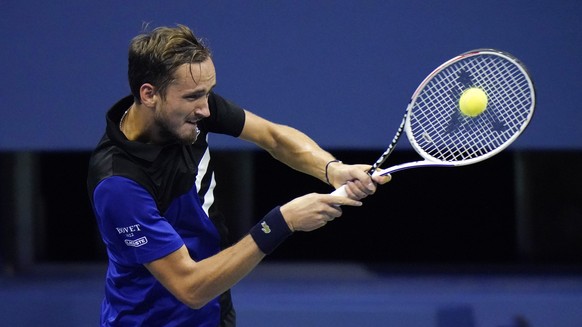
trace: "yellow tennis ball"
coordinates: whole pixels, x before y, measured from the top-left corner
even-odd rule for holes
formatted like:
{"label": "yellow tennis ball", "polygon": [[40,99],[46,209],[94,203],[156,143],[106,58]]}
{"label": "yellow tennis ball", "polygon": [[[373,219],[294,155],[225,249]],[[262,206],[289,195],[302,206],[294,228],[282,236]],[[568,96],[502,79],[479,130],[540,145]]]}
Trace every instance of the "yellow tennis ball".
{"label": "yellow tennis ball", "polygon": [[473,87],[464,91],[461,96],[459,100],[459,108],[462,113],[470,117],[475,117],[479,115],[485,111],[488,102],[488,98],[485,92],[481,88]]}

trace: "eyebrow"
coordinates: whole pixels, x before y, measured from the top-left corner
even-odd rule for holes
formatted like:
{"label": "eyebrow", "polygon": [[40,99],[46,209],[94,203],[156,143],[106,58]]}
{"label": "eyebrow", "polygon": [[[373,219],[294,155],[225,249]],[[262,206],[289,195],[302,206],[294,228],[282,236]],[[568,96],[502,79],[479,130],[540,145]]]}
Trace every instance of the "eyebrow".
{"label": "eyebrow", "polygon": [[198,90],[190,92],[187,93],[183,95],[184,98],[193,97],[200,97],[208,93],[212,92],[216,85],[216,84],[212,86],[211,86],[209,90]]}

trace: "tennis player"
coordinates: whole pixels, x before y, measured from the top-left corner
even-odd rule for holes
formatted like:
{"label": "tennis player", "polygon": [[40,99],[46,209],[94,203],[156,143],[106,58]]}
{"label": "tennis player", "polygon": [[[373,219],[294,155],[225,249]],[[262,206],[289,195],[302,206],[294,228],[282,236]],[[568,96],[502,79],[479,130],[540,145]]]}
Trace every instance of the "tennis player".
{"label": "tennis player", "polygon": [[[185,26],[162,27],[135,37],[129,46],[128,75],[132,95],[118,101],[106,114],[106,131],[93,153],[89,164],[88,187],[90,199],[109,259],[101,318],[101,326],[232,326],[236,324],[235,314],[228,290],[247,274],[268,254],[295,231],[309,231],[319,228],[342,214],[340,206],[359,206],[361,199],[375,192],[375,183],[386,183],[390,177],[375,177],[373,181],[365,172],[370,165],[344,165],[298,130],[270,122],[242,108],[213,92],[216,81],[216,73],[209,49]],[[221,133],[253,142],[290,167],[313,176],[336,187],[346,183],[348,197],[319,194],[308,194],[276,207],[259,221],[246,236],[229,247],[227,243],[224,222],[214,216],[213,190],[215,182],[208,151],[208,133]]]}

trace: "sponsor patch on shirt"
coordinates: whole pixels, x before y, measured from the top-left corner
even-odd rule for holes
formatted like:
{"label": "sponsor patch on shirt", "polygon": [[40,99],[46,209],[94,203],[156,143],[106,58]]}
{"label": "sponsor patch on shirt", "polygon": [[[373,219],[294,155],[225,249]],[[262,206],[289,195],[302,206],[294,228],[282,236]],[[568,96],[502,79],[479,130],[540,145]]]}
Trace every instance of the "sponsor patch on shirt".
{"label": "sponsor patch on shirt", "polygon": [[127,246],[138,247],[142,246],[148,243],[147,237],[144,236],[134,240],[127,239],[126,238],[125,243]]}

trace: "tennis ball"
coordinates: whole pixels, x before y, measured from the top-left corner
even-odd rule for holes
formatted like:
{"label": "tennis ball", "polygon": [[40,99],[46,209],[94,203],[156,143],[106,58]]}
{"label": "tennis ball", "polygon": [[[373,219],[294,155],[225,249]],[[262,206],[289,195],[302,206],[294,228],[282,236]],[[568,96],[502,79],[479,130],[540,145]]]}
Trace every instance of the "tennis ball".
{"label": "tennis ball", "polygon": [[462,113],[467,116],[471,117],[475,117],[479,115],[484,112],[487,106],[488,100],[486,93],[480,88],[475,87],[471,87],[463,92],[459,100],[459,108]]}

